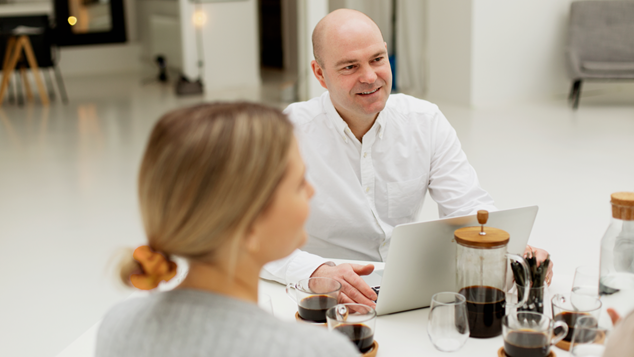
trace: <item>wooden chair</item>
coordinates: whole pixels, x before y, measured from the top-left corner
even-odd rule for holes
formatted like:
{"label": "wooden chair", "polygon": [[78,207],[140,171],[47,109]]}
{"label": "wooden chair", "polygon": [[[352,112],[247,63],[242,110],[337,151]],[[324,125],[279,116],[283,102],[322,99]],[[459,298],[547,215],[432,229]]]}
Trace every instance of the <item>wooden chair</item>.
{"label": "wooden chair", "polygon": [[[17,47],[17,38],[23,35],[27,37],[39,72],[43,74],[50,101],[55,100],[55,90],[51,76],[51,70],[55,76],[58,91],[64,104],[68,103],[68,99],[61,73],[57,65],[59,58],[59,51],[56,45],[57,37],[54,31],[51,27],[48,15],[30,15],[28,16],[20,16],[0,17],[0,57],[5,59],[3,67],[3,78],[8,77],[9,102],[13,102],[16,96],[12,88],[17,87],[18,106],[22,104],[22,92],[19,87],[22,82],[26,90],[27,97],[32,98],[26,77],[26,69],[33,68],[26,52],[29,52],[23,41],[21,51]],[[4,67],[10,62],[17,49],[19,53],[17,65],[19,72],[7,72]],[[36,81],[41,82],[41,77],[33,71]],[[10,38],[15,38],[11,42]]]}
{"label": "wooden chair", "polygon": [[[34,76],[42,104],[49,105],[49,98],[40,74],[39,68],[27,32],[18,30],[14,31],[8,36],[2,71],[3,73],[2,83],[0,85],[0,106],[1,106],[6,92],[8,88],[11,75],[14,72],[23,52]],[[20,70],[22,76],[28,99],[32,100],[33,98],[23,66]],[[30,30],[31,34],[36,34],[35,30]]]}

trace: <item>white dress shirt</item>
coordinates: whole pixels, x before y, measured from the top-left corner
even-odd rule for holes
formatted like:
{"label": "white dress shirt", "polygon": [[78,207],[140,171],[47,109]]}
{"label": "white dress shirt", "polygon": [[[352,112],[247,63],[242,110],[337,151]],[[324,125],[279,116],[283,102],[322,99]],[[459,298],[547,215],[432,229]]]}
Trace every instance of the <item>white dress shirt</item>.
{"label": "white dress shirt", "polygon": [[317,267],[329,260],[321,257],[375,261],[386,261],[392,230],[397,225],[415,221],[421,207],[427,190],[438,205],[440,218],[473,214],[479,209],[496,210],[489,194],[480,187],[475,170],[468,162],[455,131],[436,105],[404,94],[391,95],[371,128],[359,142],[335,109],[328,92],[321,96],[305,102],[291,104],[285,111],[295,126],[296,135],[307,169],[307,179],[316,189],[310,205],[311,210],[306,226],[309,237],[306,245],[286,258],[267,264],[261,273],[261,277],[284,283],[293,282],[309,277]]}

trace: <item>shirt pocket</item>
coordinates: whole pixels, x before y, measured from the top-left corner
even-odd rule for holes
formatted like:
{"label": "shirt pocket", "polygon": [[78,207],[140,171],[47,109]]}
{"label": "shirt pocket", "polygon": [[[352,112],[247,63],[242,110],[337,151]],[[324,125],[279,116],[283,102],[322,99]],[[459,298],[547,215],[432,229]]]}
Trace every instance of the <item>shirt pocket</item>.
{"label": "shirt pocket", "polygon": [[425,181],[428,175],[422,175],[422,176],[412,179],[404,181],[387,183],[388,199],[388,218],[394,218],[403,217],[412,215],[419,209],[424,197],[426,186]]}

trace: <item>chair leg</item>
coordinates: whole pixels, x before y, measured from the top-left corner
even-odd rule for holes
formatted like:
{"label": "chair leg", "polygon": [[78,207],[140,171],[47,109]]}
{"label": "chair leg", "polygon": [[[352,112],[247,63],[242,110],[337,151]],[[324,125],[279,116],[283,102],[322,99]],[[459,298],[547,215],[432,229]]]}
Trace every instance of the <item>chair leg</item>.
{"label": "chair leg", "polygon": [[574,108],[572,109],[577,109],[578,107],[581,93],[582,85],[582,81],[577,79],[576,84],[577,89],[576,87],[575,95],[572,107]]}
{"label": "chair leg", "polygon": [[30,86],[26,71],[25,65],[21,65],[19,69],[20,74],[22,78],[24,87],[25,89],[27,100],[31,103],[34,99]]}
{"label": "chair leg", "polygon": [[[3,65],[3,73],[13,73],[14,69],[16,69],[16,65],[20,56],[22,49],[22,42],[15,40],[13,41],[9,40],[10,46],[8,46],[6,50],[10,52],[9,57],[5,57],[5,61]],[[2,82],[0,85],[0,107],[4,99],[4,95],[7,89],[9,81],[10,76],[4,75],[2,78]]]}
{"label": "chair leg", "polygon": [[46,85],[49,95],[50,101],[54,101],[56,96],[52,81],[51,75],[49,70],[42,69],[43,75],[45,79]]}
{"label": "chair leg", "polygon": [[63,80],[61,73],[57,65],[53,65],[56,78],[58,89],[60,93],[62,100],[63,104],[68,104],[68,98],[67,94]]}
{"label": "chair leg", "polygon": [[14,81],[11,79],[13,75],[13,73],[12,73],[8,75],[11,76],[9,80],[8,89],[8,102],[12,104],[14,104],[16,101],[16,95]]}
{"label": "chair leg", "polygon": [[580,81],[581,80],[574,80],[571,87],[568,99],[569,102],[571,102],[574,98],[579,87]]}
{"label": "chair leg", "polygon": [[24,98],[23,94],[21,78],[19,74],[16,74],[15,79],[16,77],[16,83],[17,101],[17,105],[19,106],[23,106],[24,104]]}
{"label": "chair leg", "polygon": [[22,42],[25,55],[28,63],[33,74],[42,105],[46,106],[50,103],[48,95],[43,82],[40,76],[39,69],[35,55],[33,51],[31,43],[28,36],[21,36],[18,40]]}

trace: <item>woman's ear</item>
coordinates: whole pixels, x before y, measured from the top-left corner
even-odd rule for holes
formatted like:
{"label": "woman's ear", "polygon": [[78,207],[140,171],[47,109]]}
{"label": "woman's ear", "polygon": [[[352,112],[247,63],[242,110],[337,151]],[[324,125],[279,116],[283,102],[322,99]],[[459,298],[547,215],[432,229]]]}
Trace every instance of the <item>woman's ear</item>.
{"label": "woman's ear", "polygon": [[250,228],[246,235],[244,243],[245,245],[246,250],[250,253],[258,253],[260,249],[260,238],[255,229],[251,228]]}

